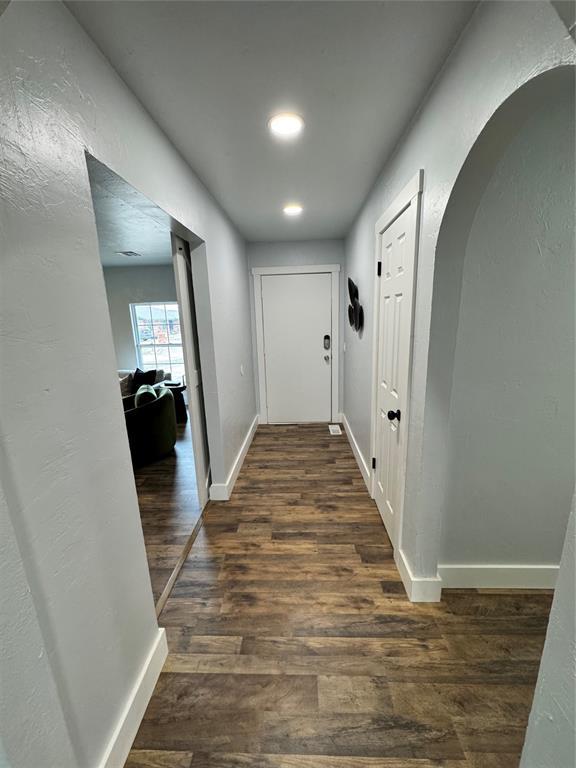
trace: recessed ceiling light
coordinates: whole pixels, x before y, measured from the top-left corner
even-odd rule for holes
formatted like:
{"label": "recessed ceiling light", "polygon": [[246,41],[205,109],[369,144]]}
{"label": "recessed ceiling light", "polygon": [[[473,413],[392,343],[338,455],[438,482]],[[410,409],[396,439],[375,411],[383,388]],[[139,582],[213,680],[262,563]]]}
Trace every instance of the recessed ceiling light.
{"label": "recessed ceiling light", "polygon": [[296,203],[291,203],[284,206],[283,211],[286,216],[293,217],[299,216],[303,212],[303,208],[300,204]]}
{"label": "recessed ceiling light", "polygon": [[268,124],[271,132],[276,136],[282,139],[292,139],[297,137],[301,132],[304,126],[304,121],[300,115],[288,112],[276,114],[270,119]]}

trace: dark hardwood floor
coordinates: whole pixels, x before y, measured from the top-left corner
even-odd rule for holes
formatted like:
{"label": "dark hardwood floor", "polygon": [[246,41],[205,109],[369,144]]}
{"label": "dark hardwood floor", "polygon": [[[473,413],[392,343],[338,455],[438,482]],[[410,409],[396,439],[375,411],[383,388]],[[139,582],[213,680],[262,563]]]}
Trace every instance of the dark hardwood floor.
{"label": "dark hardwood floor", "polygon": [[130,768],[443,768],[514,768],[518,765],[551,603],[551,593],[448,591],[440,604],[411,604],[406,598],[379,515],[364,486],[346,438],[329,436],[327,426],[260,426],[229,503],[209,503],[199,534],[159,619],[168,632],[170,653],[126,764]]}
{"label": "dark hardwood floor", "polygon": [[191,440],[190,424],[178,425],[178,437],[174,453],[166,458],[135,470],[135,477],[142,524],[154,598],[157,603],[177,564],[182,552],[201,515],[197,493],[193,451]]}

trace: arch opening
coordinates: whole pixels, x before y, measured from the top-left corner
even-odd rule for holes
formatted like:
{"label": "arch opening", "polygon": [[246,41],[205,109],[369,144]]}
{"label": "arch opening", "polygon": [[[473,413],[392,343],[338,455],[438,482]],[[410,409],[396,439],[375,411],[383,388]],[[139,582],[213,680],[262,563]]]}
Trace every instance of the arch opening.
{"label": "arch opening", "polygon": [[471,150],[455,184],[444,215],[436,249],[426,401],[427,427],[424,438],[424,459],[430,479],[430,502],[438,511],[442,524],[438,562],[443,586],[551,586],[562,549],[574,486],[574,74],[574,67],[559,67],[531,80],[512,95],[493,115]]}

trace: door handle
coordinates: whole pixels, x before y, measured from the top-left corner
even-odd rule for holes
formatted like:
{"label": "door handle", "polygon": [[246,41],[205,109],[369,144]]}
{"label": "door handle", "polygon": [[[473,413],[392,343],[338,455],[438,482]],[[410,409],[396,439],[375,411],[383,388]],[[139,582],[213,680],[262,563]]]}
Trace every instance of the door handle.
{"label": "door handle", "polygon": [[326,334],[324,337],[323,342],[324,349],[328,350],[330,349],[331,343],[330,335]]}
{"label": "door handle", "polygon": [[324,359],[326,363],[329,363],[330,361],[330,355],[324,355]]}
{"label": "door handle", "polygon": [[399,408],[398,410],[394,411],[395,410],[390,410],[387,412],[387,416],[390,421],[394,421],[396,419],[399,423],[401,419],[401,412]]}

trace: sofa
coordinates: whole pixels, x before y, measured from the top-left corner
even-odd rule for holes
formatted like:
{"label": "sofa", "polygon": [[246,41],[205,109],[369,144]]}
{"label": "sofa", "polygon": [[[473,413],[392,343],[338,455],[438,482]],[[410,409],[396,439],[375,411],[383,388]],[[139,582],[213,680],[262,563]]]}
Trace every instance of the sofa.
{"label": "sofa", "polygon": [[[134,387],[133,380],[135,371],[131,369],[119,369],[117,372],[120,384],[121,394],[123,397],[134,393]],[[163,381],[167,381],[171,380],[171,373],[162,369],[157,369],[155,372],[155,376],[153,384],[157,384]]]}
{"label": "sofa", "polygon": [[167,455],[173,450],[177,435],[176,418],[173,394],[168,388],[162,386],[154,388],[156,396],[140,404],[138,395],[142,389],[154,389],[150,387],[141,387],[136,394],[128,395],[122,398],[132,461],[134,467],[138,467],[155,461]]}

